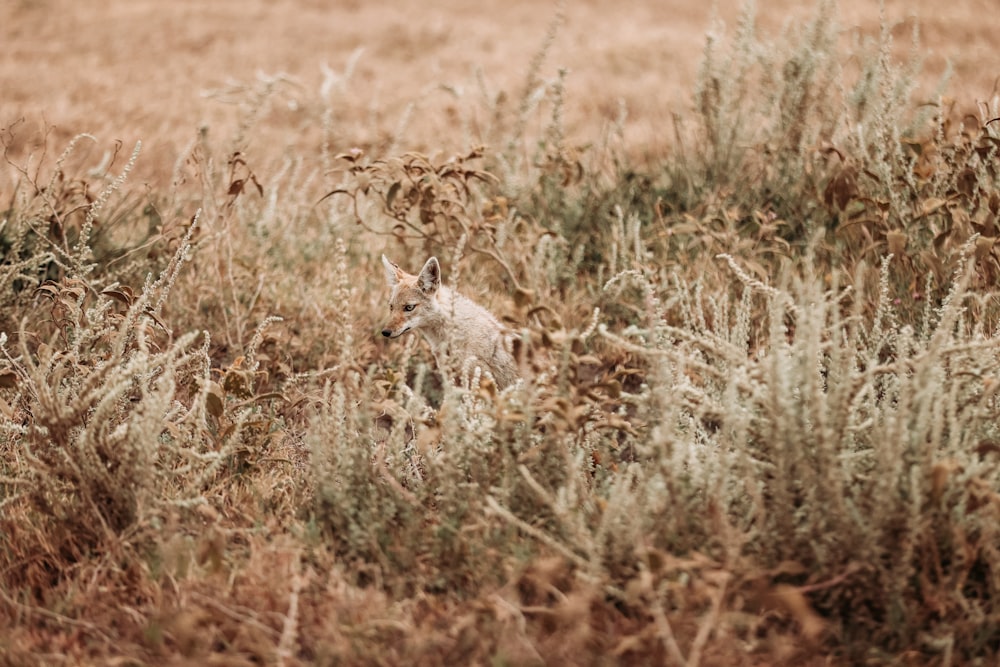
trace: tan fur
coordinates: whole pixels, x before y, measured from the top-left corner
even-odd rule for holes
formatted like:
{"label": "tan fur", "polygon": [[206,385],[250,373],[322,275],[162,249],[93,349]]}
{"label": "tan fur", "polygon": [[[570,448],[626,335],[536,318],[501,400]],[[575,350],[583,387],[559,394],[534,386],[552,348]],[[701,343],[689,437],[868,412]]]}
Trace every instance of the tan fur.
{"label": "tan fur", "polygon": [[507,387],[517,379],[516,363],[511,352],[511,338],[501,323],[487,310],[470,299],[450,289],[442,283],[440,265],[435,257],[429,258],[418,275],[408,274],[383,255],[382,259],[391,293],[389,303],[389,319],[381,333],[388,338],[396,338],[410,331],[418,330],[431,346],[440,370],[445,371],[443,363],[450,358],[455,368],[463,369],[469,364],[477,364],[489,372],[500,389]]}

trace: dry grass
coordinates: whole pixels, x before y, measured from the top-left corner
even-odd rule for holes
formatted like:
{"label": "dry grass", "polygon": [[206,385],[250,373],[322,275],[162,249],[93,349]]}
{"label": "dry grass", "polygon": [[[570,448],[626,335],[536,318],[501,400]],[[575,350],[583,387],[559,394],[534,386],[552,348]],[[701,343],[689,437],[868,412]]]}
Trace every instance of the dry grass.
{"label": "dry grass", "polygon": [[[140,138],[147,145],[134,182],[165,186],[177,157],[204,125],[216,141],[230,141],[263,78],[280,80],[275,94],[257,114],[249,147],[267,158],[293,144],[302,154],[316,155],[323,139],[317,117],[329,111],[337,145],[385,148],[395,140],[402,149],[450,153],[469,149],[468,125],[474,141],[493,140],[489,133],[494,105],[516,104],[529,65],[557,5],[494,1],[483,3],[396,1],[390,9],[364,2],[325,3],[293,0],[286,2],[216,0],[206,7],[195,3],[166,4],[147,0],[104,3],[99,9],[64,0],[16,0],[0,6],[0,40],[4,45],[4,93],[0,103],[0,128],[25,117],[28,126],[17,133],[18,149],[38,151],[44,128],[52,125],[51,146],[57,151],[81,130],[102,138],[101,153],[116,139],[131,147]],[[568,67],[566,125],[575,141],[589,141],[627,109],[626,146],[637,155],[670,149],[673,113],[686,115],[713,3],[632,3],[627,12],[608,0],[577,2],[568,10],[542,76],[552,79],[556,67]],[[909,41],[907,20],[916,15],[924,32],[925,92],[930,92],[951,61],[956,95],[965,111],[993,95],[999,62],[985,17],[992,10],[991,0],[960,0],[943,8],[933,0],[889,0],[885,7],[904,49]],[[879,15],[868,0],[840,2],[846,44],[855,33],[877,35]],[[770,32],[808,16],[810,8],[792,0],[760,2],[761,22]],[[718,15],[732,28],[741,4],[739,0],[718,1]]]}
{"label": "dry grass", "polygon": [[[0,9],[11,75],[1,108],[7,160],[0,195],[0,664],[676,664],[680,665],[987,664],[1000,652],[1000,417],[997,318],[1000,110],[981,44],[984,3],[959,3],[923,22],[933,47],[922,69],[911,55],[909,24],[895,27],[856,2],[793,11],[777,1],[756,21],[721,2],[727,25],[704,44],[705,7],[667,11],[655,3],[616,13],[597,1],[542,12],[531,4],[499,3],[488,12],[455,3],[389,14],[364,4],[341,5],[111,3],[96,15],[73,3],[20,2]],[[386,297],[378,257],[384,251],[396,258],[440,256],[448,283],[489,306],[520,332],[522,382],[501,392],[474,373],[458,386],[440,381],[421,342],[386,344],[378,335]],[[932,96],[944,53],[956,55],[955,102]],[[163,64],[133,83],[136,62]]]}

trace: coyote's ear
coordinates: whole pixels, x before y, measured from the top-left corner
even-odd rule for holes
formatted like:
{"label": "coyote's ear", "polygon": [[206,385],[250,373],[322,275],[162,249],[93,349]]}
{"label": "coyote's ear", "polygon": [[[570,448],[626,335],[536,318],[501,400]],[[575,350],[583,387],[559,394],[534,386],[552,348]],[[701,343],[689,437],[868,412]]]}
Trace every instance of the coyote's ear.
{"label": "coyote's ear", "polygon": [[430,257],[421,270],[418,277],[418,286],[425,294],[433,294],[441,284],[441,271],[440,266],[436,257]]}
{"label": "coyote's ear", "polygon": [[399,266],[392,262],[383,254],[381,258],[385,271],[387,283],[390,287],[395,287],[401,280],[403,273]]}

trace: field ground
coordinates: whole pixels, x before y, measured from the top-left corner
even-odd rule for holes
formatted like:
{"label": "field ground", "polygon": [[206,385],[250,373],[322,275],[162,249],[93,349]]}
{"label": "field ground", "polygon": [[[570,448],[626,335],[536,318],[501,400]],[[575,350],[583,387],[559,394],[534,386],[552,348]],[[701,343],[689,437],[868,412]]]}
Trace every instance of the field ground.
{"label": "field ground", "polygon": [[[754,31],[741,27],[739,1],[480,1],[178,0],[11,0],[0,4],[0,370],[0,665],[562,665],[990,665],[1000,656],[1000,242],[1000,67],[994,0],[909,0],[818,2],[759,0]],[[486,376],[436,371],[417,336],[384,342],[383,251],[411,272],[436,254],[450,283],[493,309],[518,335],[520,383],[500,393]]]}
{"label": "field ground", "polygon": [[[0,127],[24,117],[30,130],[17,133],[20,141],[33,142],[45,124],[55,127],[54,146],[85,130],[106,142],[120,140],[129,147],[142,138],[147,156],[137,167],[138,180],[154,179],[156,171],[169,168],[200,126],[226,137],[259,76],[288,76],[269,115],[258,120],[253,145],[261,153],[291,145],[308,116],[304,107],[323,85],[325,67],[340,75],[354,61],[351,79],[330,99],[342,147],[375,145],[396,133],[409,105],[416,105],[397,149],[461,151],[464,138],[455,132],[456,109],[479,103],[475,72],[481,71],[489,92],[517,96],[556,10],[555,4],[490,0],[484,3],[395,1],[386,8],[362,2],[268,2],[264,0],[162,3],[148,0],[100,2],[99,8],[58,0],[17,0],[0,7],[0,38],[5,46],[0,61],[4,90],[0,105]],[[558,66],[568,68],[566,118],[569,137],[589,138],[619,114],[620,101],[627,108],[629,143],[638,153],[670,142],[672,113],[687,111],[713,8],[730,29],[736,22],[741,2],[633,2],[626,8],[606,0],[567,3],[564,24],[549,55],[549,77]],[[1000,59],[988,17],[993,8],[990,0],[959,0],[943,6],[932,0],[889,0],[885,9],[902,49],[910,44],[907,24],[916,16],[922,33],[926,90],[931,91],[950,63],[953,70],[951,92],[968,108],[995,95]],[[758,2],[762,27],[773,34],[809,14],[810,5],[790,0]],[[879,17],[871,2],[853,1],[839,3],[846,40],[851,32],[878,34]]]}

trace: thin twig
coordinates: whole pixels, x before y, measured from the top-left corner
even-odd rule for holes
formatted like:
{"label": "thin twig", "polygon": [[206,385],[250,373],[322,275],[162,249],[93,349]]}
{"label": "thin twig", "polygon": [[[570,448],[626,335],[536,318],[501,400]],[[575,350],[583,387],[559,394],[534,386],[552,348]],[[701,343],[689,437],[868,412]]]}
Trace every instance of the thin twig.
{"label": "thin twig", "polygon": [[292,587],[289,597],[289,607],[284,622],[277,650],[279,664],[285,665],[292,656],[293,648],[298,632],[298,612],[299,596],[302,586],[302,577],[299,571],[301,564],[299,554],[296,554],[291,566],[291,583]]}
{"label": "thin twig", "polygon": [[280,638],[280,633],[272,627],[265,624],[256,619],[251,613],[243,613],[229,608],[211,597],[197,593],[191,593],[192,597],[198,600],[200,603],[208,605],[227,616],[233,619],[251,626],[264,632],[270,636],[276,638]]}
{"label": "thin twig", "polygon": [[713,596],[711,609],[700,625],[695,638],[692,643],[686,667],[697,667],[700,662],[702,652],[712,631],[716,627],[730,577],[728,573],[722,573],[722,583]]}
{"label": "thin twig", "polygon": [[661,601],[660,596],[656,593],[652,605],[652,610],[657,629],[657,633],[669,655],[679,666],[684,667],[690,663],[685,659],[673,633]]}
{"label": "thin twig", "polygon": [[39,607],[18,602],[12,598],[0,587],[0,598],[5,602],[22,613],[29,616],[33,614],[36,614],[61,624],[84,630],[97,636],[107,643],[111,644],[116,643],[114,639],[93,623],[65,616],[61,614]]}

